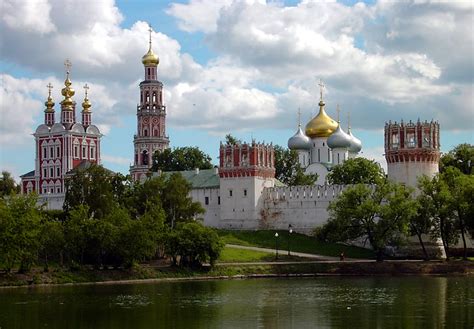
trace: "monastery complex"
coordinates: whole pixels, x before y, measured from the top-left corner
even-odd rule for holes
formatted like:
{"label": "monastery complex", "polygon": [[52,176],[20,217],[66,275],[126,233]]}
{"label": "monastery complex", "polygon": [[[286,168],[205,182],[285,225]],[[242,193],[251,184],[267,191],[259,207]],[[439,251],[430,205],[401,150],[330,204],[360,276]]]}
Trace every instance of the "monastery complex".
{"label": "monastery complex", "polygon": [[[300,123],[294,136],[289,138],[288,147],[298,153],[299,162],[306,172],[319,174],[315,186],[285,186],[275,179],[275,162],[273,145],[254,141],[232,145],[221,143],[219,151],[219,166],[213,169],[180,172],[192,186],[191,196],[196,201],[200,202],[206,211],[203,217],[205,226],[230,229],[255,229],[260,228],[287,229],[290,225],[296,231],[309,233],[317,226],[324,224],[328,220],[327,206],[344,190],[344,186],[326,184],[326,176],[332,167],[361,154],[362,142],[353,135],[349,124],[346,132],[338,120],[334,120],[326,112],[323,97],[323,86],[320,82],[321,89],[318,114],[308,122],[303,130]],[[73,169],[101,163],[100,152],[101,132],[92,122],[91,103],[86,92],[82,105],[80,122],[76,121],[76,102],[72,99],[75,93],[70,78],[70,64],[66,62],[67,71],[62,94],[64,98],[60,103],[59,121],[55,116],[55,104],[51,97],[51,84],[44,112],[44,122],[35,131],[36,152],[34,170],[21,176],[21,193],[37,192],[41,203],[47,203],[49,209],[62,209],[65,195],[65,181]],[[170,139],[166,134],[166,107],[163,100],[163,83],[158,80],[159,57],[152,51],[151,34],[148,52],[142,58],[144,69],[144,79],[139,85],[139,104],[136,109],[137,129],[132,141],[134,146],[133,163],[129,173],[134,181],[142,181],[149,178],[152,164],[152,155],[169,147]],[[418,175],[431,175],[437,174],[440,155],[439,126],[437,122],[414,122],[389,122],[385,124],[385,155],[388,166],[388,178],[414,187]]]}

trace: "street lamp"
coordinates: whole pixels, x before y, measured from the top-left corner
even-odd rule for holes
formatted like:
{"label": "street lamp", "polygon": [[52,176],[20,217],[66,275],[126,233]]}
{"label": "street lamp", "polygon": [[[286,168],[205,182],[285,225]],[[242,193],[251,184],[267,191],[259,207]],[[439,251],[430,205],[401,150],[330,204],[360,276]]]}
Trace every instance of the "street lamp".
{"label": "street lamp", "polygon": [[292,225],[290,223],[288,226],[289,231],[288,229],[288,256],[290,256],[290,237],[293,231],[292,229]]}
{"label": "street lamp", "polygon": [[279,235],[277,231],[274,236],[275,236],[275,243],[276,255],[276,259],[278,259],[278,237]]}

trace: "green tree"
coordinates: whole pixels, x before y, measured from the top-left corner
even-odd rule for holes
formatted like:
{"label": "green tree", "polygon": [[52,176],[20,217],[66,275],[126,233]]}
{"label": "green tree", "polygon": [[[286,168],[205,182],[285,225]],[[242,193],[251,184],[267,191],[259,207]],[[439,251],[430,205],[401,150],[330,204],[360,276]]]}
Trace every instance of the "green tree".
{"label": "green tree", "polygon": [[15,182],[15,181],[11,175],[8,171],[2,171],[2,174],[0,178],[0,197],[2,197],[6,195],[10,195],[19,192],[19,188],[20,188]]}
{"label": "green tree", "polygon": [[151,170],[155,172],[159,170],[166,171],[177,171],[192,170],[197,168],[202,169],[212,169],[211,157],[203,152],[198,147],[179,147],[172,150],[168,149],[158,152],[153,155],[153,164]]}
{"label": "green tree", "polygon": [[91,220],[89,213],[89,209],[87,205],[80,205],[70,210],[68,218],[64,225],[65,245],[65,250],[71,267],[75,267],[78,264],[84,264],[84,257],[87,249],[88,239],[87,235],[89,223]]}
{"label": "green tree", "polygon": [[450,259],[450,246],[458,242],[459,233],[456,228],[456,220],[453,209],[453,196],[450,191],[447,183],[443,180],[442,176],[439,174],[431,178],[423,175],[418,181],[418,187],[420,191],[419,200],[421,205],[424,207],[427,214],[431,219],[433,224],[432,231],[433,238],[441,238],[447,259]]}
{"label": "green tree", "polygon": [[114,197],[114,193],[119,193],[114,190],[112,183],[115,174],[99,165],[93,165],[86,169],[77,169],[72,177],[66,179],[66,192],[64,205],[63,207],[64,211],[68,212],[80,205],[88,205],[88,215],[99,219],[104,217],[109,213],[117,206],[117,202]]}
{"label": "green tree", "polygon": [[473,174],[474,158],[474,145],[464,143],[457,146],[452,150],[442,156],[440,160],[440,172],[444,172],[446,168],[450,167],[454,167],[459,169],[462,173],[467,174]]}
{"label": "green tree", "polygon": [[171,256],[176,263],[178,256],[180,260],[179,265],[183,266],[198,267],[208,261],[212,266],[219,256],[224,244],[216,232],[211,228],[203,226],[201,223],[197,222],[180,223],[176,229],[167,236],[166,245],[166,253]]}
{"label": "green tree", "polygon": [[299,163],[298,159],[298,155],[296,151],[287,149],[277,145],[274,146],[275,162],[275,177],[283,183],[289,186],[304,185],[313,185],[316,181],[318,177],[316,174],[305,174],[304,170]]}
{"label": "green tree", "polygon": [[183,177],[180,173],[174,173],[166,178],[162,196],[162,205],[166,215],[166,221],[173,229],[177,223],[189,221],[193,219],[198,215],[204,213],[205,211],[199,202],[194,202],[190,196],[191,186]]}
{"label": "green tree", "polygon": [[346,185],[349,184],[376,184],[385,179],[385,175],[383,170],[377,162],[360,157],[346,160],[344,163],[334,166],[327,176],[328,184],[335,184]]}
{"label": "green tree", "polygon": [[56,256],[62,266],[62,253],[64,249],[65,245],[64,231],[63,228],[62,223],[54,219],[45,218],[41,224],[40,229],[39,240],[40,246],[40,250],[39,254],[43,261],[43,268],[46,273],[49,269],[49,261]]}
{"label": "green tree", "polygon": [[425,261],[429,259],[429,255],[426,249],[425,244],[423,240],[423,235],[429,236],[431,234],[432,226],[433,226],[432,219],[429,212],[426,207],[424,207],[422,198],[416,197],[417,205],[417,210],[415,215],[410,218],[410,235],[414,236],[416,235],[422,249]]}
{"label": "green tree", "polygon": [[382,261],[385,248],[389,245],[397,245],[401,243],[408,232],[409,219],[416,214],[416,203],[411,197],[411,190],[399,184],[387,182],[373,186],[362,184],[357,184],[343,191],[339,198],[332,202],[328,208],[330,215],[328,222],[322,227],[316,230],[316,236],[320,239],[336,242],[345,242],[366,236],[377,256],[377,260]]}
{"label": "green tree", "polygon": [[37,254],[40,246],[39,240],[41,217],[40,209],[36,206],[38,198],[34,195],[12,195],[8,200],[0,199],[0,263],[3,263],[6,270],[9,272],[18,261],[20,264],[20,272],[27,272],[37,259]]}
{"label": "green tree", "polygon": [[237,138],[236,138],[230,134],[228,134],[225,136],[226,144],[232,145],[236,145],[238,142]]}
{"label": "green tree", "polygon": [[456,227],[458,232],[461,236],[463,244],[463,258],[467,260],[467,250],[466,235],[470,230],[473,225],[474,217],[474,175],[463,174],[457,167],[447,167],[441,175],[441,179],[445,182],[451,194],[451,198],[448,198],[452,212],[456,222]]}

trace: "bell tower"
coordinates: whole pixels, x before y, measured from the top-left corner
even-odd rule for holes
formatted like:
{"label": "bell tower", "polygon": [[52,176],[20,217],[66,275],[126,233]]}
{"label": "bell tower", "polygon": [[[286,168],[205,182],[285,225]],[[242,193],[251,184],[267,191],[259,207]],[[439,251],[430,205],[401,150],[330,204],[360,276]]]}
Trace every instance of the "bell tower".
{"label": "bell tower", "polygon": [[149,47],[148,51],[142,58],[142,62],[144,66],[144,79],[140,84],[140,102],[137,108],[137,132],[134,136],[134,162],[130,169],[130,174],[133,180],[137,181],[145,179],[152,165],[152,157],[155,152],[160,152],[169,147],[169,139],[165,131],[166,108],[163,102],[163,83],[157,80],[157,67],[159,63],[159,58],[154,53],[152,49],[152,30],[150,26],[149,31]]}

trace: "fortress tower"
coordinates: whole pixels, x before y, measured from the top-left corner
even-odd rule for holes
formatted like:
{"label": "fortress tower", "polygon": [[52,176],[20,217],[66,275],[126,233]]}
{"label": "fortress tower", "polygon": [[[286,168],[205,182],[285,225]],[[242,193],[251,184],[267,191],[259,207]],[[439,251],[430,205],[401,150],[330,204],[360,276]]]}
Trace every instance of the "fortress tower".
{"label": "fortress tower", "polygon": [[263,192],[265,188],[274,187],[275,169],[274,150],[272,144],[268,145],[252,141],[252,143],[220,144],[220,159],[219,172],[221,207],[220,214],[221,226],[234,229],[257,228],[263,208]]}
{"label": "fortress tower", "polygon": [[130,174],[133,180],[141,180],[145,179],[152,165],[152,156],[157,151],[162,151],[169,147],[169,140],[165,128],[166,108],[163,102],[163,83],[157,80],[157,67],[159,63],[159,57],[152,51],[151,34],[152,30],[150,29],[149,51],[142,57],[145,72],[144,79],[140,84],[140,103],[137,107],[137,134],[134,135],[134,164],[130,168]]}
{"label": "fortress tower", "polygon": [[391,180],[405,184],[409,186],[416,187],[418,177],[422,175],[432,176],[438,173],[439,168],[440,150],[439,123],[434,121],[428,122],[421,122],[418,120],[416,124],[411,121],[408,123],[389,122],[385,124],[385,156],[388,168],[388,176]]}

